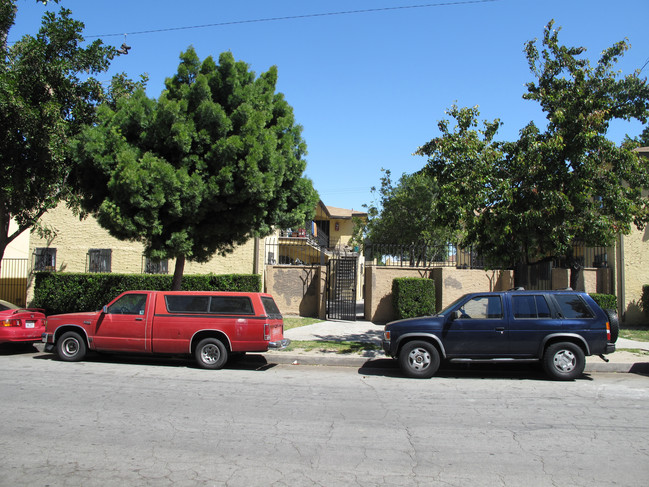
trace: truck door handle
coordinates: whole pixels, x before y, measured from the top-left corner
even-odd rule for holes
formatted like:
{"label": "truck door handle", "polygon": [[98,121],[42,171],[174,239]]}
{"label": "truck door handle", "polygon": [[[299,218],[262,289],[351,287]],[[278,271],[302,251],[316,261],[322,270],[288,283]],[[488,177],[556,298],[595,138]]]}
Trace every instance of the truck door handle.
{"label": "truck door handle", "polygon": [[505,331],[505,327],[496,327],[495,330],[496,331],[500,332],[504,332]]}
{"label": "truck door handle", "polygon": [[143,318],[135,318],[135,321],[143,321]]}

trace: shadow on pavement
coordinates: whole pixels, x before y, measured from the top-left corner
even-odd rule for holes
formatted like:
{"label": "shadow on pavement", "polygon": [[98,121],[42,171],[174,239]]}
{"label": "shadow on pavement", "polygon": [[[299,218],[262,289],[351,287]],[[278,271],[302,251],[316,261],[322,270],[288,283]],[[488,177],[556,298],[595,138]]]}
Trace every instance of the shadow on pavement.
{"label": "shadow on pavement", "polygon": [[34,353],[38,351],[33,343],[2,343],[0,346],[0,355],[13,355]]}
{"label": "shadow on pavement", "polygon": [[643,363],[636,363],[632,365],[629,371],[631,373],[632,373],[645,376],[649,376],[649,363],[645,362],[641,362]]}
{"label": "shadow on pavement", "polygon": [[[188,356],[159,356],[128,354],[120,354],[100,353],[91,351],[82,362],[93,363],[105,363],[121,365],[138,365],[162,367],[185,367],[200,370],[204,370],[197,365],[194,359]],[[249,354],[239,357],[234,357],[220,370],[238,370],[261,371],[269,370],[278,364],[268,363],[264,356],[260,354]],[[57,354],[44,353],[40,353],[33,358],[37,360],[58,360]],[[39,350],[33,349],[29,353],[37,352]]]}
{"label": "shadow on pavement", "polygon": [[[441,365],[439,371],[431,378],[478,379],[530,380],[539,381],[547,381],[551,380],[544,372],[539,364],[523,364],[519,363],[505,364],[500,363],[496,364],[480,363],[467,364],[447,363]],[[359,375],[393,377],[408,380],[422,380],[409,378],[402,373],[396,360],[390,359],[377,359],[366,362],[358,371]],[[593,380],[587,372],[579,380]]]}

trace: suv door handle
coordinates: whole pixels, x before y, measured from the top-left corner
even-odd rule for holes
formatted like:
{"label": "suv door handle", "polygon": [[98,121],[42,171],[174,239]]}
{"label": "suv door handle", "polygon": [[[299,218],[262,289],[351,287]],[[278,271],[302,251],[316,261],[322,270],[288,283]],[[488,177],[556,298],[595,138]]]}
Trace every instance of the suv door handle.
{"label": "suv door handle", "polygon": [[496,327],[495,330],[496,331],[500,332],[504,332],[505,331],[505,327]]}

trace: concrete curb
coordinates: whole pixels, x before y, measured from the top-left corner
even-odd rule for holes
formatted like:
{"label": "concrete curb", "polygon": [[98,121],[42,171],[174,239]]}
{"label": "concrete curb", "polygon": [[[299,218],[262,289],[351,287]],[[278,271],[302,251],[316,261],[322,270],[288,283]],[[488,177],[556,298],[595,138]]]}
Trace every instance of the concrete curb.
{"label": "concrete curb", "polygon": [[[262,354],[268,363],[286,365],[331,366],[361,368],[367,365],[370,361],[387,360],[386,356],[382,354],[377,354],[365,356],[361,356],[357,355],[349,356],[321,353],[303,353],[305,354],[282,352],[271,352]],[[602,361],[597,357],[588,357],[584,372],[590,373],[594,372],[619,373],[633,373],[649,375],[649,361],[645,362],[606,362]]]}

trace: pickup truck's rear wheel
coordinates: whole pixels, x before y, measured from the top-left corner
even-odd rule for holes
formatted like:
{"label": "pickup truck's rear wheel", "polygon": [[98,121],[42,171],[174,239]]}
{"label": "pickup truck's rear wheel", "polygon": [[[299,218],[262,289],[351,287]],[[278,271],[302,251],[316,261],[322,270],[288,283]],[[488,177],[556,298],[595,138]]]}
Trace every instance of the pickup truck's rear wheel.
{"label": "pickup truck's rear wheel", "polygon": [[411,341],[404,345],[399,354],[399,363],[402,370],[406,375],[415,378],[429,378],[433,376],[438,369],[440,364],[440,358],[437,349],[430,343],[423,341]]}
{"label": "pickup truck's rear wheel", "polygon": [[86,356],[87,348],[84,340],[77,332],[66,332],[56,341],[56,348],[58,356],[61,360],[72,362],[80,361]]}
{"label": "pickup truck's rear wheel", "polygon": [[561,342],[549,346],[546,350],[543,359],[544,368],[547,374],[552,378],[558,380],[572,380],[580,377],[583,373],[585,366],[585,356],[583,351],[578,345],[568,342]]}
{"label": "pickup truck's rear wheel", "polygon": [[226,348],[220,340],[213,338],[207,338],[200,341],[197,346],[195,352],[195,357],[199,366],[206,369],[221,369],[227,361],[228,357],[228,353]]}

